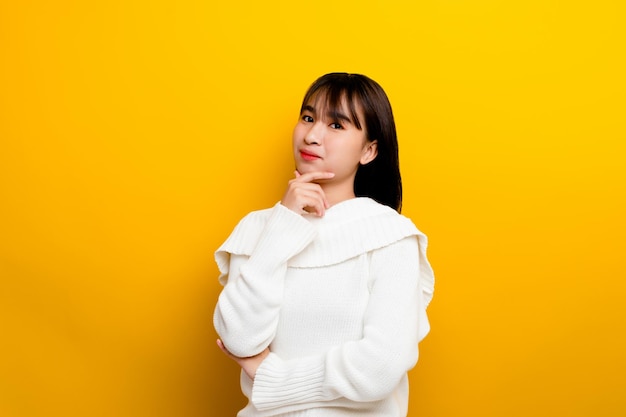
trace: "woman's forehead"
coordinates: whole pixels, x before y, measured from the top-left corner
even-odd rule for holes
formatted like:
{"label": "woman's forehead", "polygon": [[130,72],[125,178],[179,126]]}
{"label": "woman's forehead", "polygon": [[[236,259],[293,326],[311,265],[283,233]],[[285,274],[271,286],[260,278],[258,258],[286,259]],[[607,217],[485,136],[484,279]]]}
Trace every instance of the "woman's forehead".
{"label": "woman's forehead", "polygon": [[331,92],[327,90],[322,90],[314,93],[305,104],[315,108],[319,111],[331,111],[348,109],[348,101],[346,96],[346,92],[341,91],[337,94],[336,92]]}

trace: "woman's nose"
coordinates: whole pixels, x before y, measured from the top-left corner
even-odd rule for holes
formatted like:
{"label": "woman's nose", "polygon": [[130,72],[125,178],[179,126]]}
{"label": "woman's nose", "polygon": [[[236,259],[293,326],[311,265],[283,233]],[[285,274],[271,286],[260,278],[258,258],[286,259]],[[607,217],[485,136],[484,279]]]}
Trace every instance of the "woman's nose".
{"label": "woman's nose", "polygon": [[319,145],[322,143],[323,135],[322,125],[318,123],[314,123],[307,132],[304,138],[305,143],[309,145]]}

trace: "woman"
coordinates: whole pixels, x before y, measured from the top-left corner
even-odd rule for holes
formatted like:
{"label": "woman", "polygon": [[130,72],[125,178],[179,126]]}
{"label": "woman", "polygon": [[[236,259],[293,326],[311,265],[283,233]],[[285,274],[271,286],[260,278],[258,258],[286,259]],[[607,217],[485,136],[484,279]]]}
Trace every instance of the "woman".
{"label": "woman", "polygon": [[399,214],[402,194],[395,123],[387,96],[376,82],[360,74],[332,73],[321,77],[313,83],[305,95],[293,136],[293,147],[296,170],[280,202],[272,208],[249,213],[215,254],[223,287],[215,310],[214,325],[219,335],[218,346],[242,367],[241,387],[249,402],[238,416],[406,416],[408,404],[408,371],[417,363],[418,343],[430,331],[425,309],[432,298],[434,277],[426,256],[426,238],[409,219]]}

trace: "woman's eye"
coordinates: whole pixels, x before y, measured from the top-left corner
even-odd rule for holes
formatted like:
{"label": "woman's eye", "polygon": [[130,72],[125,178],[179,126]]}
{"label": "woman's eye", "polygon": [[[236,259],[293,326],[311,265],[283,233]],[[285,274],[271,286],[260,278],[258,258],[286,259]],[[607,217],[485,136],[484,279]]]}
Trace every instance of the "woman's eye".
{"label": "woman's eye", "polygon": [[335,123],[331,123],[330,126],[333,129],[341,129],[344,127],[339,123],[333,122]]}
{"label": "woman's eye", "polygon": [[312,117],[307,115],[303,115],[302,118],[303,121],[311,123],[312,121],[313,123],[313,119]]}

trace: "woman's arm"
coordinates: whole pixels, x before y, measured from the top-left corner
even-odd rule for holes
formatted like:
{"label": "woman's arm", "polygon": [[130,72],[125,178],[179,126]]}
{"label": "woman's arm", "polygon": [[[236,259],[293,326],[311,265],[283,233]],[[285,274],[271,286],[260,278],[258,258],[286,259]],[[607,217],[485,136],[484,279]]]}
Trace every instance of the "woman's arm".
{"label": "woman's arm", "polygon": [[[282,302],[284,279],[288,260],[307,246],[314,237],[314,228],[306,219],[278,203],[272,210],[259,239],[250,255],[231,255],[225,285],[219,297],[214,313],[214,325],[216,330],[228,351],[238,357],[249,357],[257,355],[269,346],[275,334]],[[246,234],[245,225],[236,232],[245,238]]]}
{"label": "woman's arm", "polygon": [[[290,180],[281,202],[274,207],[257,243],[249,257],[242,255],[231,255],[230,259],[229,274],[214,313],[214,325],[227,350],[236,357],[245,358],[257,355],[269,346],[275,335],[282,300],[284,279],[288,260],[306,247],[314,239],[314,227],[301,216],[310,212],[322,217],[328,205],[324,192],[316,181],[332,178],[334,174],[327,172],[312,172],[301,175],[296,171],[294,179]],[[239,225],[237,229],[238,239],[247,239],[245,225]]]}
{"label": "woman's arm", "polygon": [[252,394],[252,401],[258,409],[269,409],[307,403],[329,401],[342,397],[361,402],[381,400],[391,394],[405,374],[415,365],[418,357],[418,343],[428,330],[423,296],[420,284],[418,238],[411,236],[372,253],[370,271],[375,281],[372,288],[364,319],[363,339],[345,343],[330,349],[325,354],[284,361],[274,353],[270,353],[257,369]]}

